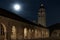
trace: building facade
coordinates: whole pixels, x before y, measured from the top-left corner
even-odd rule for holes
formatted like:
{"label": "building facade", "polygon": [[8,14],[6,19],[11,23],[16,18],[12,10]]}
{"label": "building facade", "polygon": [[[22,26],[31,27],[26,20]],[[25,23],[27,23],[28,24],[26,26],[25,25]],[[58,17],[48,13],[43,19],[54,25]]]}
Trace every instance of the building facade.
{"label": "building facade", "polygon": [[0,39],[3,40],[10,40],[14,39],[14,40],[27,39],[33,39],[44,38],[48,38],[49,36],[49,32],[47,28],[41,25],[38,25],[23,18],[13,13],[6,10],[0,8]]}
{"label": "building facade", "polygon": [[54,24],[48,27],[50,32],[50,37],[51,37],[55,38],[60,39],[60,23],[55,23],[57,24]]}

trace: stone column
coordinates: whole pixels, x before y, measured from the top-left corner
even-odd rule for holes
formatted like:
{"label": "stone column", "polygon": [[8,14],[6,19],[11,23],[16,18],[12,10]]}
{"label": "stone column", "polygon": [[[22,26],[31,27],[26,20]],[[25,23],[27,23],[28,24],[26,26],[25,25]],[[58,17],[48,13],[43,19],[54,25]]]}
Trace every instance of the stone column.
{"label": "stone column", "polygon": [[7,37],[6,35],[7,39],[7,40],[11,40],[11,30],[13,30],[9,27],[11,26],[7,27],[7,32],[6,33]]}

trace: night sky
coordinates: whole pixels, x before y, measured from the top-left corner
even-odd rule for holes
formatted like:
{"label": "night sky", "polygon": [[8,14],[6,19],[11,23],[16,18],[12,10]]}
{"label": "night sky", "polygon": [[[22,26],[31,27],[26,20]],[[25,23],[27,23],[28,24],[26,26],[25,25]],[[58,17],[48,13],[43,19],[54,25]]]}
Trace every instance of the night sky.
{"label": "night sky", "polygon": [[[0,8],[3,8],[7,10],[15,13],[20,16],[22,16],[22,17],[27,19],[31,21],[34,20],[38,19],[37,18],[37,14],[40,7],[40,4],[43,3],[46,9],[46,18],[47,26],[49,26],[56,23],[60,23],[60,0],[0,0]],[[16,3],[19,3],[21,6],[21,10],[19,12],[15,11],[14,12],[13,5],[14,4]]]}

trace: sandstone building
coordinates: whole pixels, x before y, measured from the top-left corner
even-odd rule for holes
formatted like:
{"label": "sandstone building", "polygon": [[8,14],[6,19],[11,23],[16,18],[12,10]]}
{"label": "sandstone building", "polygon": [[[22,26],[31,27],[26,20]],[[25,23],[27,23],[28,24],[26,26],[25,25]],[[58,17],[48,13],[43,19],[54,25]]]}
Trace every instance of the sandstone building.
{"label": "sandstone building", "polygon": [[25,19],[15,14],[4,9],[1,9],[0,7],[0,39],[3,40],[1,39],[6,40],[10,40],[14,39],[14,40],[27,39],[31,39],[44,38],[48,38],[49,36],[49,32],[47,28],[41,25],[36,24]]}
{"label": "sandstone building", "polygon": [[[32,39],[45,38],[50,38],[48,37],[56,38],[54,37],[60,38],[60,24],[59,23],[57,24],[51,25],[50,27],[46,27],[46,14],[45,10],[46,12],[44,5],[42,3],[38,12],[38,19],[36,20],[38,20],[36,24],[33,22],[27,20],[17,15],[16,14],[1,8],[0,9],[0,40],[13,40],[11,39],[17,40],[19,40],[22,39],[20,40],[25,39]],[[37,23],[38,23],[38,24],[37,25]]]}

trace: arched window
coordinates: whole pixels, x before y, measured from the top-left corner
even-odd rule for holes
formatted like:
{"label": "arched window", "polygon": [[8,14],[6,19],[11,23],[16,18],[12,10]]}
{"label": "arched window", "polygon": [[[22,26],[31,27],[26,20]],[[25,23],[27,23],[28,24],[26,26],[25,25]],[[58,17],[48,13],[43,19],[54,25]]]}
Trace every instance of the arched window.
{"label": "arched window", "polygon": [[39,37],[38,36],[38,31],[39,30],[35,29],[35,38]]}
{"label": "arched window", "polygon": [[28,38],[31,39],[33,35],[32,34],[32,30],[30,28],[28,31]]}
{"label": "arched window", "polygon": [[12,39],[16,39],[16,27],[14,26],[12,26],[12,32],[11,37]]}
{"label": "arched window", "polygon": [[27,28],[24,28],[24,38],[27,38]]}

